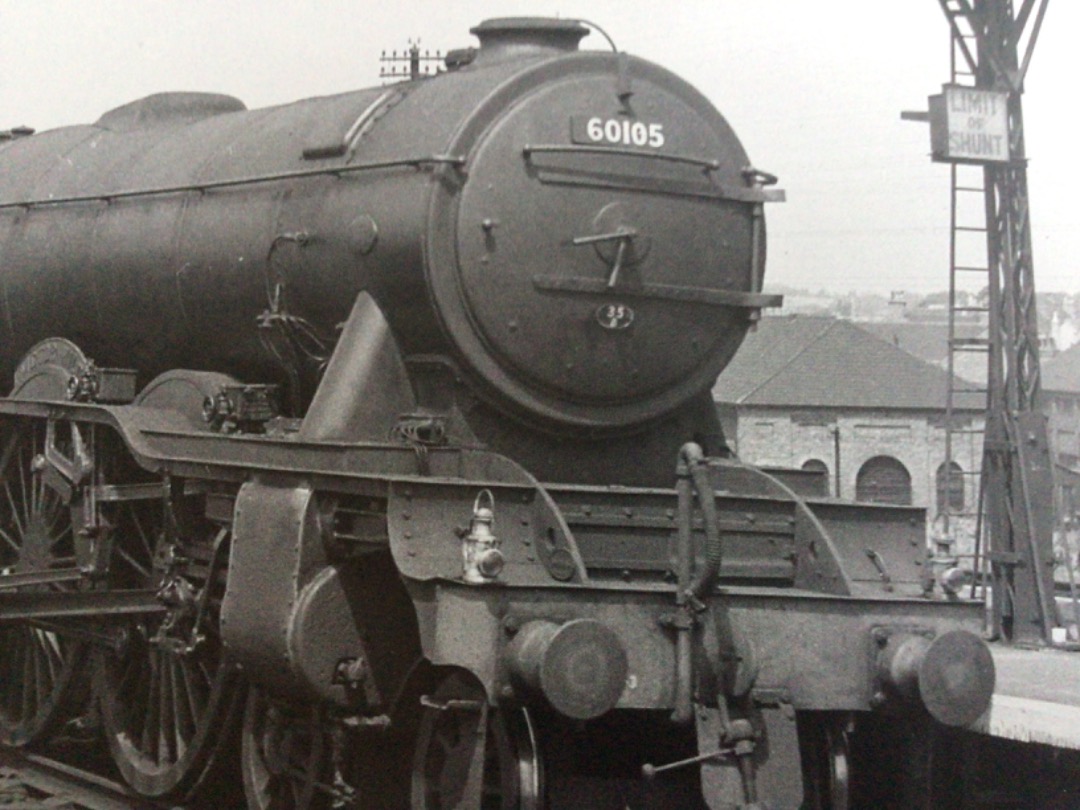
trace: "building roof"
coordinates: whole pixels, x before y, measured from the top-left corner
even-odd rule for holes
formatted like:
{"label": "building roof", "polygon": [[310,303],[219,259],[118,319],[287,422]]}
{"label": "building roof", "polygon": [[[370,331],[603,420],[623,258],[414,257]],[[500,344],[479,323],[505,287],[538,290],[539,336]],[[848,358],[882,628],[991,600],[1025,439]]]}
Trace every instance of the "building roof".
{"label": "building roof", "polygon": [[[859,325],[879,337],[925,361],[944,368],[948,368],[948,345],[949,325],[944,322],[906,322],[866,322]],[[986,351],[957,351],[953,358],[953,371],[956,376],[971,383],[973,387],[985,387],[988,374],[988,357]],[[958,322],[955,326],[955,338],[988,338],[987,326],[970,322]]]}
{"label": "building roof", "polygon": [[[858,325],[880,338],[930,363],[944,367],[948,360],[948,340],[949,328],[947,323],[902,321],[904,322],[866,322]],[[955,336],[963,338],[985,337],[986,326],[975,323],[956,323]],[[986,364],[985,355],[981,363]]]}
{"label": "building roof", "polygon": [[[722,373],[713,390],[715,400],[734,404],[764,406],[944,410],[947,396],[947,372],[919,358],[849,321],[820,317],[764,317],[746,339],[730,366]],[[956,405],[968,411],[985,409],[985,395],[979,392],[959,395]]]}
{"label": "building roof", "polygon": [[1046,390],[1061,392],[1073,392],[1080,393],[1080,344],[1077,344],[1045,362],[1042,366],[1041,374],[1042,380],[1042,387]]}

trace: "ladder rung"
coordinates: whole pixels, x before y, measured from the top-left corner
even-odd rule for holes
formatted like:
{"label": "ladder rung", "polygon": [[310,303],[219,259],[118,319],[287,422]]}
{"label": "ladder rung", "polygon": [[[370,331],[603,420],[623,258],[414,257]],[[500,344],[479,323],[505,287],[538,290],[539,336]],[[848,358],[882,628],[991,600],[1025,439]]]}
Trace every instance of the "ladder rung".
{"label": "ladder rung", "polygon": [[962,186],[958,186],[954,188],[957,191],[972,192],[985,193],[985,188],[981,187]]}
{"label": "ladder rung", "polygon": [[954,337],[949,340],[950,345],[954,347],[967,346],[989,346],[990,342],[988,338],[972,337]]}
{"label": "ladder rung", "polygon": [[964,312],[973,312],[988,313],[990,308],[982,307],[975,307],[965,306],[963,307],[953,307],[952,311],[957,313]]}
{"label": "ladder rung", "polygon": [[975,232],[984,233],[988,230],[984,227],[962,226],[956,226],[955,230],[959,231],[970,232]]}
{"label": "ladder rung", "polygon": [[955,435],[981,435],[985,433],[985,431],[981,429],[957,429],[949,431],[949,432]]}
{"label": "ladder rung", "polygon": [[953,269],[958,272],[979,272],[988,273],[990,268],[985,267],[969,266],[955,266]]}

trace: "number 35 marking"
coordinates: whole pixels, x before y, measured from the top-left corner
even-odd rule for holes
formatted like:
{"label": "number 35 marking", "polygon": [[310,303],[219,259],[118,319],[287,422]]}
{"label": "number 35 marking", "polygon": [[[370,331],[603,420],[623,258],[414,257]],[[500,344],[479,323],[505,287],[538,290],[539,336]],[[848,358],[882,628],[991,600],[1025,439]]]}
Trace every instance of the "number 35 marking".
{"label": "number 35 marking", "polygon": [[633,322],[635,315],[634,310],[627,305],[616,303],[610,303],[599,306],[595,313],[595,317],[600,326],[609,330],[620,330],[628,328]]}

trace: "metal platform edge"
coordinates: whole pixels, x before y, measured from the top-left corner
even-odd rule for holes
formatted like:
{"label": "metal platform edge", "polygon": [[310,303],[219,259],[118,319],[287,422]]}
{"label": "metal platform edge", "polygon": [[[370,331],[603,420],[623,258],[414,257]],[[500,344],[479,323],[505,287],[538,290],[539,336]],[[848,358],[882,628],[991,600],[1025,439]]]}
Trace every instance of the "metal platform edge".
{"label": "metal platform edge", "polygon": [[997,683],[990,707],[970,728],[974,731],[1000,738],[1028,743],[1042,744],[1063,749],[1080,750],[1080,653],[1046,648],[1010,647],[990,644],[997,675]]}

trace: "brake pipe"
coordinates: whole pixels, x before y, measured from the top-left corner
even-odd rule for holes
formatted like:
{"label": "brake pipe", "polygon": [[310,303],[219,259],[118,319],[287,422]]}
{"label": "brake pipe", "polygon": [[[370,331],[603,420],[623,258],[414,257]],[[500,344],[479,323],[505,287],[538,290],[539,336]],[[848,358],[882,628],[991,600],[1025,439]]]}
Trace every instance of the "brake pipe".
{"label": "brake pipe", "polygon": [[[696,614],[706,609],[702,600],[715,586],[722,561],[722,548],[714,494],[705,455],[698,444],[691,442],[680,448],[676,470],[676,488],[678,499],[678,514],[676,560],[676,614],[671,622],[676,631],[676,660],[674,708],[671,718],[674,723],[682,724],[692,720],[692,693],[693,675],[692,632],[696,622]],[[693,497],[695,492],[701,508],[706,533],[705,566],[693,579]]]}

